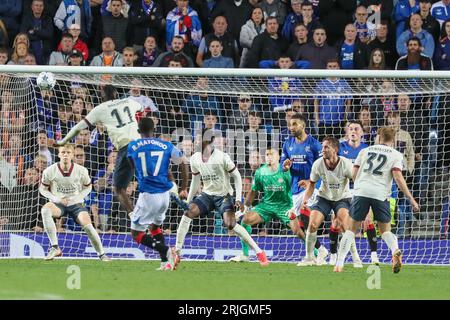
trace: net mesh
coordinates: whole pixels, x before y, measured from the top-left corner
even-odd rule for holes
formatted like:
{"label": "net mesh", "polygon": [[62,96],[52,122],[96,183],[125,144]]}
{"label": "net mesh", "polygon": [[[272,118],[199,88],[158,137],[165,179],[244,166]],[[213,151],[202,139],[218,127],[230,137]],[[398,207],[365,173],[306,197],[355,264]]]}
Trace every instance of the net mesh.
{"label": "net mesh", "polygon": [[[146,107],[145,112],[136,117],[148,116],[154,119],[158,136],[179,146],[189,158],[194,151],[198,135],[206,129],[214,129],[216,147],[230,154],[242,175],[244,193],[248,192],[255,171],[264,161],[265,149],[270,148],[280,149],[289,135],[287,123],[294,112],[300,112],[308,118],[307,131],[320,141],[326,135],[331,134],[344,141],[346,137],[346,120],[359,119],[364,125],[363,143],[373,144],[377,128],[384,125],[398,126],[396,148],[404,154],[406,179],[409,187],[422,206],[420,213],[413,214],[408,202],[394,184],[391,202],[393,228],[404,250],[410,251],[411,263],[449,263],[448,240],[448,217],[449,105],[450,79],[417,78],[319,78],[266,76],[254,77],[187,76],[180,75],[84,74],[56,73],[56,88],[42,92],[35,84],[37,73],[0,73],[1,107],[0,125],[1,141],[0,166],[0,256],[13,256],[14,249],[12,234],[28,238],[33,244],[26,253],[20,250],[18,255],[32,255],[34,245],[40,243],[44,249],[48,246],[39,211],[46,200],[37,192],[43,169],[59,160],[53,142],[65,136],[70,129],[101,101],[100,85],[112,82],[118,89],[121,97],[132,96]],[[100,125],[81,132],[75,140],[75,162],[88,168],[93,181],[93,191],[85,202],[95,226],[100,232],[106,249],[120,257],[141,257],[130,249],[133,245],[131,238],[125,235],[130,232],[130,220],[112,191],[112,171],[116,154],[104,127]],[[207,216],[195,219],[185,245],[187,255],[192,258],[209,259],[213,250],[213,258],[223,259],[240,251],[239,240],[224,227],[219,213],[213,212]],[[253,227],[253,235],[275,261],[297,261],[305,245],[277,220]],[[81,228],[70,218],[57,219],[61,246],[75,257],[90,257],[88,239],[81,235]],[[163,228],[171,243],[182,213],[183,203],[173,200]],[[363,234],[358,242],[364,260],[370,255]],[[319,230],[326,244],[330,222],[326,221]],[[137,198],[136,182],[132,182],[127,191],[134,202]],[[389,260],[388,248],[379,241],[379,255]],[[176,183],[180,185],[179,170],[175,165],[172,169]],[[145,256],[153,258],[153,253],[145,251]]]}

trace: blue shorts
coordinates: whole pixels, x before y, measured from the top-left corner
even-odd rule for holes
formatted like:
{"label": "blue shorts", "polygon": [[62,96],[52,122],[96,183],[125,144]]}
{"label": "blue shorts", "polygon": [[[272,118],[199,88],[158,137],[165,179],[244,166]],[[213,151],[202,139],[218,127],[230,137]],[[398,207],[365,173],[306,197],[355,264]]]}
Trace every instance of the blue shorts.
{"label": "blue shorts", "polygon": [[374,220],[383,223],[390,223],[391,221],[390,201],[388,200],[382,201],[366,197],[358,196],[354,196],[351,203],[350,210],[350,215],[354,220],[359,222],[364,221],[371,207],[374,216]]}
{"label": "blue shorts", "polygon": [[200,215],[205,216],[212,211],[215,210],[219,213],[222,214],[227,211],[230,211],[234,212],[234,202],[232,196],[228,194],[229,195],[223,196],[219,196],[209,195],[203,192],[199,196],[195,198],[192,202],[198,206],[200,210]]}
{"label": "blue shorts", "polygon": [[325,218],[325,219],[329,218],[332,212],[333,212],[337,215],[338,211],[343,208],[349,210],[351,201],[351,198],[347,198],[336,201],[332,201],[319,196],[316,197],[316,202],[310,207],[311,211],[316,210],[323,214]]}
{"label": "blue shorts", "polygon": [[128,145],[121,148],[118,152],[114,170],[113,179],[113,184],[116,189],[126,189],[134,176],[134,170],[132,165],[127,157]]}
{"label": "blue shorts", "polygon": [[88,211],[84,205],[80,204],[76,204],[69,206],[63,206],[63,205],[58,203],[54,205],[61,210],[61,217],[65,216],[69,216],[70,217],[76,222],[79,214],[82,212],[84,212],[88,213]]}

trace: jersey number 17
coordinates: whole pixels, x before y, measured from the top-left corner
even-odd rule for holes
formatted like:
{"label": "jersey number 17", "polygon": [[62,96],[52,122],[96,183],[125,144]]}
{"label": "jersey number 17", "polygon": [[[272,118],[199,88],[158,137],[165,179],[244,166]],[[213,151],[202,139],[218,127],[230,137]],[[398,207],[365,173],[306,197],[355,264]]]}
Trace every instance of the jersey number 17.
{"label": "jersey number 17", "polygon": [[[152,164],[153,169],[154,167],[153,176],[157,176],[160,170],[161,164],[163,159],[164,153],[163,151],[151,151],[150,154],[150,161],[153,165]],[[144,177],[147,177],[148,175],[147,159],[146,154],[145,152],[139,152],[138,155],[141,161],[142,171]],[[157,156],[156,163],[155,165],[153,158]]]}

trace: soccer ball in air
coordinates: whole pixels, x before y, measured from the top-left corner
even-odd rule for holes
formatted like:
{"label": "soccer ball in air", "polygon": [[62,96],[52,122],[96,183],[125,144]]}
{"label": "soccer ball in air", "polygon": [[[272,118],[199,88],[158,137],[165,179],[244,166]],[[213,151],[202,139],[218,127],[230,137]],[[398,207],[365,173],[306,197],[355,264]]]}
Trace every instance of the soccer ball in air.
{"label": "soccer ball in air", "polygon": [[53,89],[56,83],[53,73],[49,72],[41,72],[38,76],[36,80],[38,87],[42,90],[49,90]]}

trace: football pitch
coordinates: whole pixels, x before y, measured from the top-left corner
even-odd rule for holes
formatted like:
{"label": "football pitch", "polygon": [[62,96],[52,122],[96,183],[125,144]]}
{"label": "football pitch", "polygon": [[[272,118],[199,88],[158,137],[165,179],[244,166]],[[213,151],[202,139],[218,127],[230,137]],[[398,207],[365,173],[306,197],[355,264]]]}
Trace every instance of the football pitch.
{"label": "football pitch", "polygon": [[234,300],[273,299],[450,299],[450,267],[405,265],[399,274],[392,274],[390,266],[384,264],[378,269],[365,265],[363,269],[355,269],[350,265],[346,265],[345,273],[333,274],[331,266],[312,267],[298,267],[294,264],[280,263],[271,263],[267,268],[255,263],[203,262],[183,261],[175,272],[163,272],[154,270],[160,265],[158,261],[139,261],[117,260],[107,263],[95,260],[69,260],[63,259],[48,262],[36,259],[8,259],[0,261],[0,299],[169,299],[173,300],[188,299],[230,299]]}

